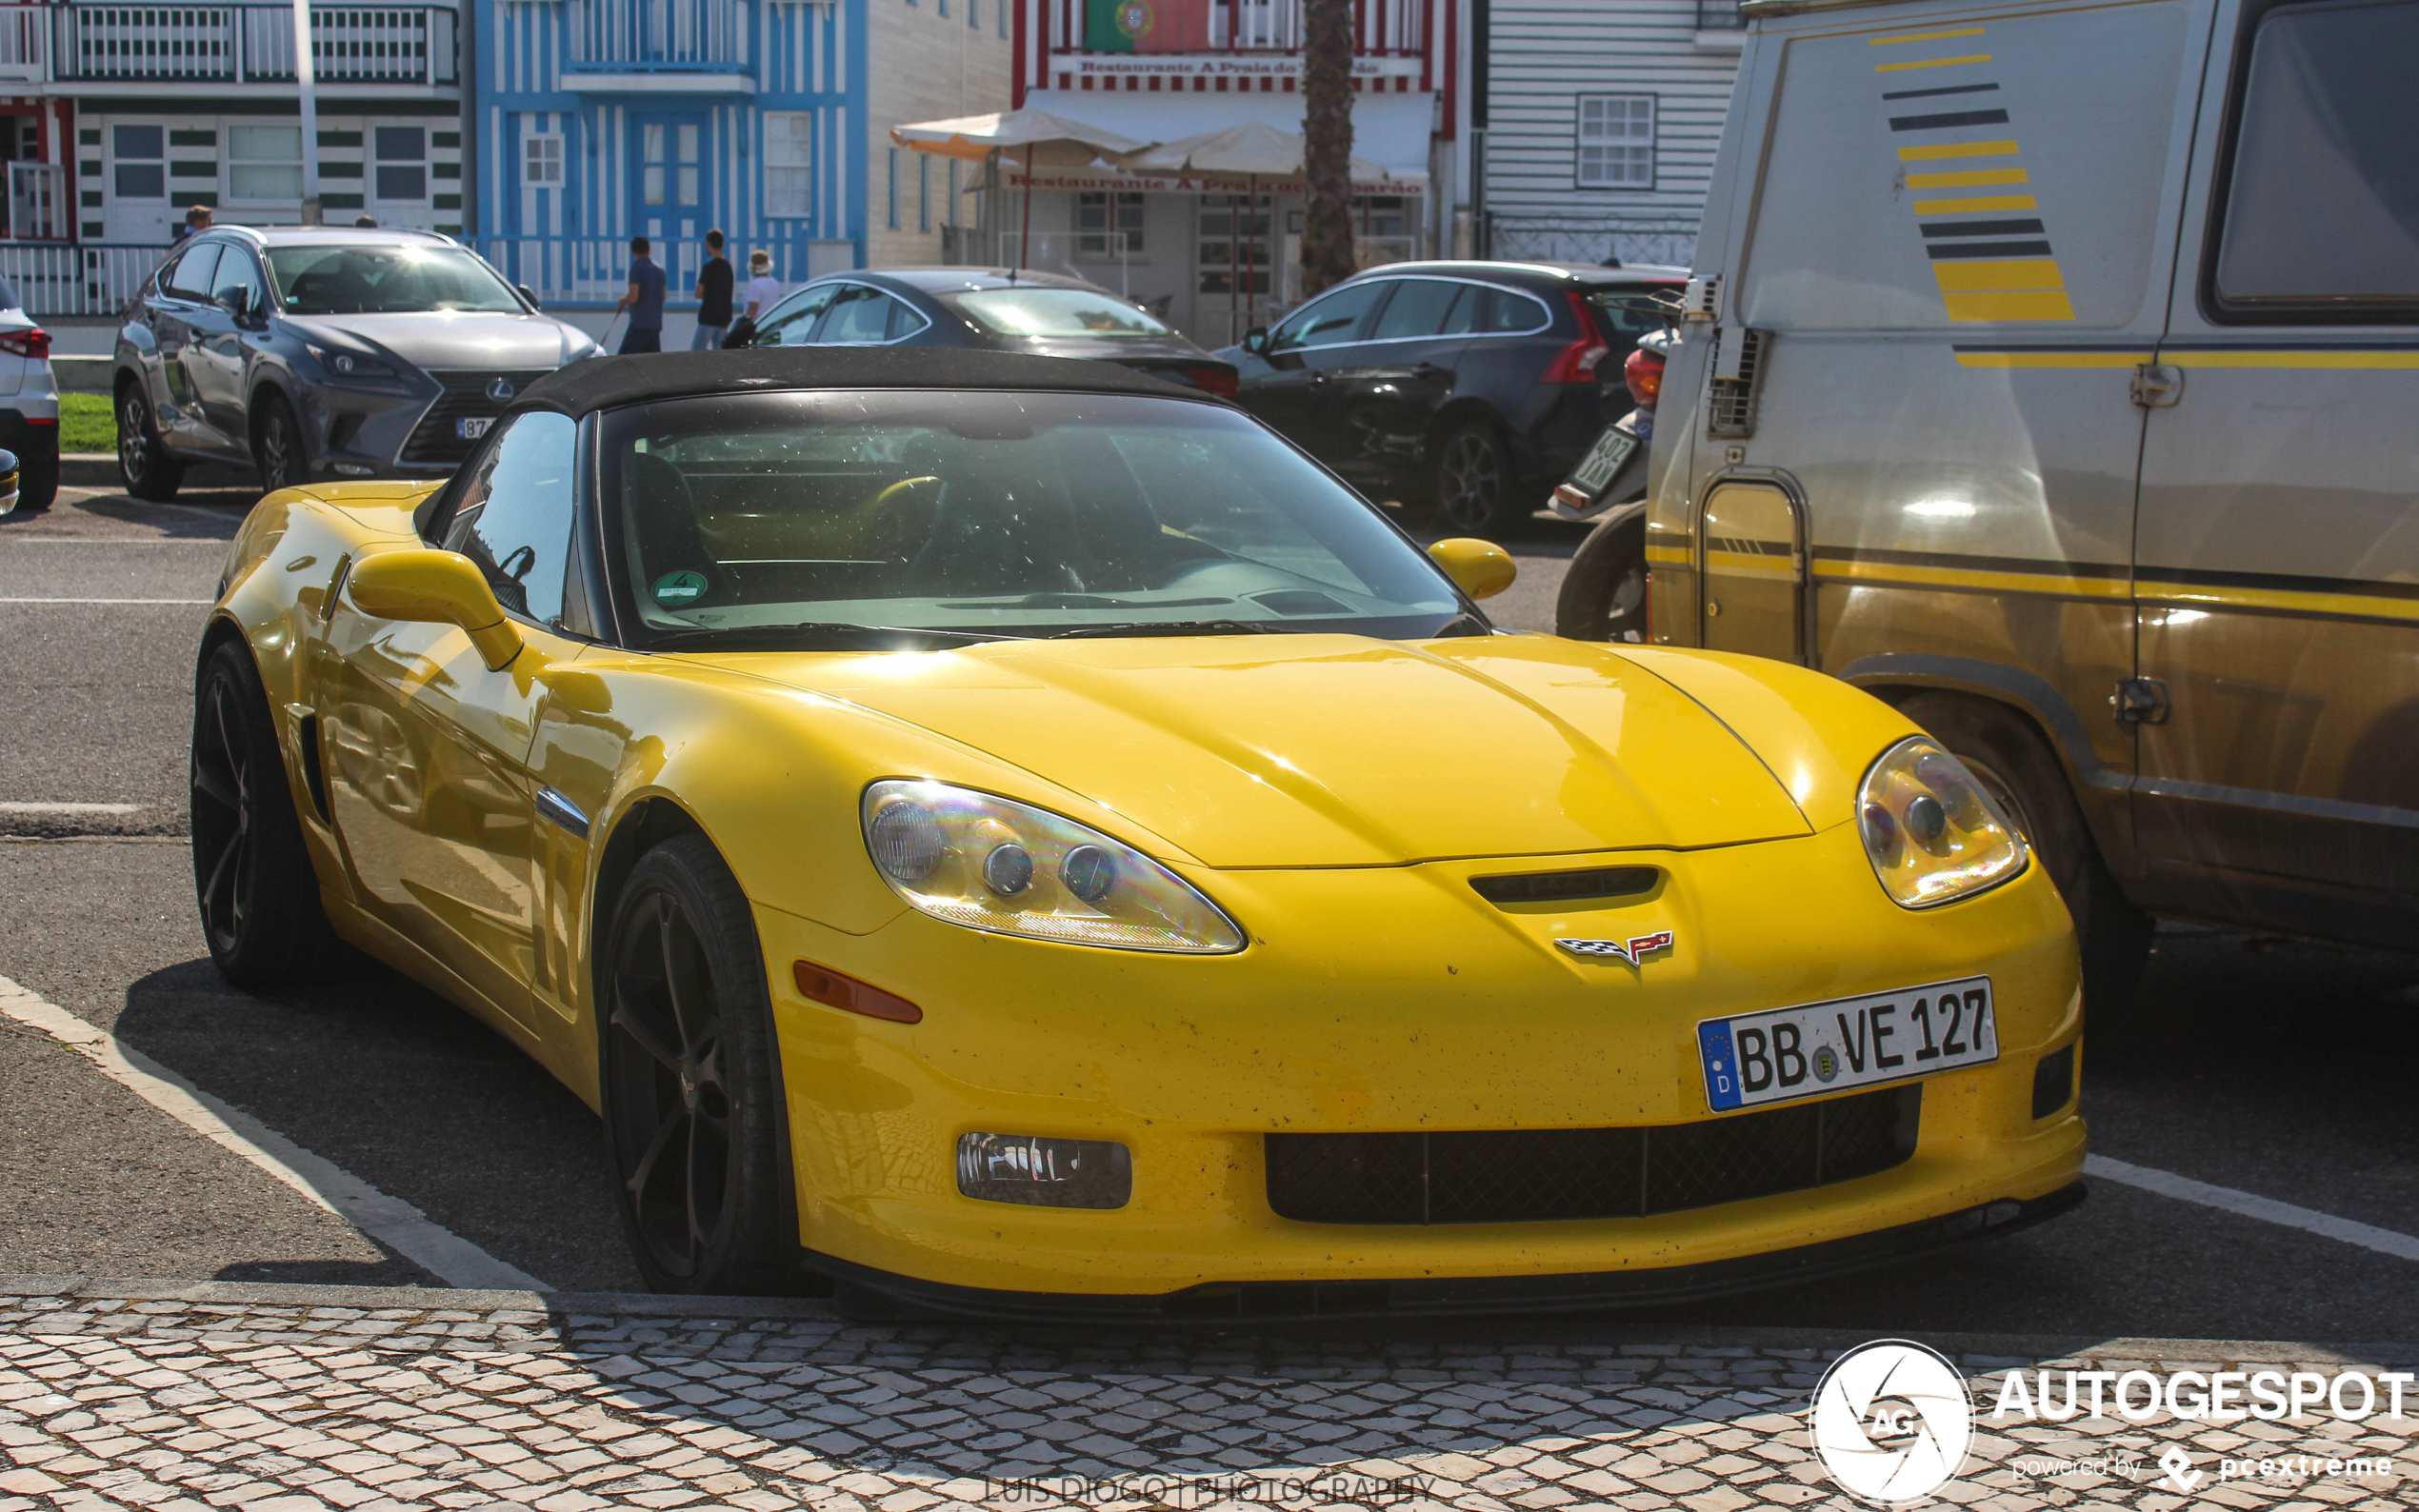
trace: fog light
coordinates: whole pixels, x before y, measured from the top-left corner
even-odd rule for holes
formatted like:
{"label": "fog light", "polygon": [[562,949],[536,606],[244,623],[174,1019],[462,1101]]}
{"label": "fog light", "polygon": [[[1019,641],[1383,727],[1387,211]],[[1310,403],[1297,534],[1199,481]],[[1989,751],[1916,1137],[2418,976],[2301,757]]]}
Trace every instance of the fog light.
{"label": "fog light", "polygon": [[2076,1044],[2071,1042],[2063,1048],[2040,1059],[2036,1064],[2031,1102],[2031,1113],[2034,1120],[2049,1118],[2068,1106],[2075,1098]]}
{"label": "fog light", "polygon": [[975,1199],[1019,1204],[1113,1210],[1128,1204],[1131,1188],[1131,1165],[1129,1148],[1121,1143],[1045,1137],[970,1133],[960,1136],[957,1147],[958,1187],[962,1194]]}

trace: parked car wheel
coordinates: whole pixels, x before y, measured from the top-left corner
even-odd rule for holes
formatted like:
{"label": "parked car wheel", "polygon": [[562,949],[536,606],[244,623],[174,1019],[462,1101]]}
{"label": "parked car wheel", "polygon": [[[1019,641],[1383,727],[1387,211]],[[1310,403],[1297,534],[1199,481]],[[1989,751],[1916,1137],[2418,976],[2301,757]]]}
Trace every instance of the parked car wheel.
{"label": "parked car wheel", "polygon": [[272,392],[263,397],[254,427],[254,454],[262,487],[269,492],[308,481],[308,464],[300,424],[290,403],[283,396]]}
{"label": "parked car wheel", "polygon": [[220,974],[236,986],[261,990],[302,981],[326,967],[337,946],[320,902],[317,879],[305,845],[266,694],[247,646],[231,639],[210,653],[198,681],[190,758],[190,823],[195,882],[208,949]]}
{"label": "parked car wheel", "polygon": [[1567,572],[1557,600],[1556,633],[1570,639],[1642,644],[1648,639],[1645,505],[1641,501],[1614,507],[1583,540]]}
{"label": "parked car wheel", "polygon": [[1524,507],[1510,452],[1494,426],[1476,422],[1450,432],[1437,449],[1435,468],[1435,500],[1446,521],[1455,529],[1475,534],[1500,534],[1513,529],[1533,512],[1533,507]]}
{"label": "parked car wheel", "polygon": [[172,500],[180,487],[185,468],[171,456],[154,426],[151,407],[138,383],[127,383],[117,395],[118,455],[124,486],[131,496],[150,501]]}
{"label": "parked car wheel", "polygon": [[2065,900],[2073,918],[2082,957],[2086,1008],[2106,1025],[2129,1008],[2148,959],[2153,929],[2152,921],[2127,899],[2093,841],[2060,763],[2028,721],[2001,704],[1929,691],[1907,699],[1898,707],[1961,760],[2018,825]]}
{"label": "parked car wheel", "polygon": [[607,1136],[618,1200],[638,1264],[650,1288],[670,1293],[746,1294],[796,1288],[794,1201],[783,1153],[784,1133],[768,989],[750,905],[734,877],[708,841],[692,834],[670,840],[643,856],[623,888],[604,951],[602,1077]]}

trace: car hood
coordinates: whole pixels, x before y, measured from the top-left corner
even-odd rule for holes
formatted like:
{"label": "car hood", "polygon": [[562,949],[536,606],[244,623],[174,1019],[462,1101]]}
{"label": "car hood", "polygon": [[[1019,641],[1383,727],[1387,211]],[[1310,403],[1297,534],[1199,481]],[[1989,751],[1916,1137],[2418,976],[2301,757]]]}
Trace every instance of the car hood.
{"label": "car hood", "polygon": [[548,316],[527,313],[424,312],[420,313],[289,317],[287,323],[306,339],[339,348],[369,347],[424,370],[534,370],[559,368],[586,344],[586,337]]}
{"label": "car hood", "polygon": [[1284,635],[988,644],[962,651],[878,656],[731,654],[703,659],[892,716],[1070,791],[1215,868],[1387,865],[1453,857],[1520,856],[1716,846],[1807,834],[1811,826],[1771,771],[1728,726],[1672,684],[1606,648],[1533,635],[1408,644],[1340,635]]}

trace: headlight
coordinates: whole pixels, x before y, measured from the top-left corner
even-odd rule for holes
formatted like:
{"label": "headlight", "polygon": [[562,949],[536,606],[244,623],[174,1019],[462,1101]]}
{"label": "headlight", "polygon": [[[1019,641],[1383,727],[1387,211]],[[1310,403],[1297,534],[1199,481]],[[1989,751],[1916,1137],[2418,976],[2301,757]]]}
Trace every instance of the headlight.
{"label": "headlight", "polygon": [[306,348],[311,356],[331,373],[341,377],[357,378],[393,378],[397,373],[391,366],[374,359],[346,351],[307,344]]}
{"label": "headlight", "polygon": [[1893,745],[1869,769],[1860,790],[1858,812],[1863,841],[1881,885],[1895,902],[1910,909],[1931,906],[1989,888],[2019,873],[2027,863],[2027,846],[2015,828],[1960,762],[1926,736],[1913,736]]}
{"label": "headlight", "polygon": [[1205,954],[1239,951],[1246,941],[1238,927],[1210,900],[1173,872],[1130,846],[1061,816],[995,796],[933,782],[890,780],[873,783],[863,799],[862,819],[870,854],[883,878],[911,905],[934,917],[977,929],[1077,944],[1152,951]]}

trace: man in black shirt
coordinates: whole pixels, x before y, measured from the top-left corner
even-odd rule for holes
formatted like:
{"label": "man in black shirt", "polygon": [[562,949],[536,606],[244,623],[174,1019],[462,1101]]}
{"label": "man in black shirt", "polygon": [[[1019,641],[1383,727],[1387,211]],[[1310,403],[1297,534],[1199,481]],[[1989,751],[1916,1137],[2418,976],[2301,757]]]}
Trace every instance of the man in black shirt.
{"label": "man in black shirt", "polygon": [[731,321],[735,277],[733,268],[724,253],[725,238],[720,229],[709,229],[704,238],[708,256],[701,269],[694,291],[699,303],[696,330],[692,342],[692,350],[720,349]]}

